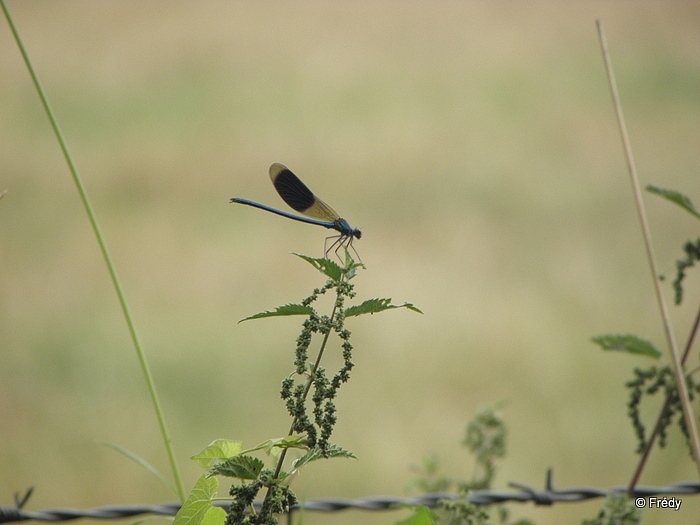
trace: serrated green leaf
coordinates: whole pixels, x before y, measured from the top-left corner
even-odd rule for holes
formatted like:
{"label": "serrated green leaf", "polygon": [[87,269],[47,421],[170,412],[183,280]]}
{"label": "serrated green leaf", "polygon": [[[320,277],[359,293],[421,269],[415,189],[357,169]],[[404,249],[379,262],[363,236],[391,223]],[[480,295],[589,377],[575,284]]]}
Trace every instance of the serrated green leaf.
{"label": "serrated green leaf", "polygon": [[212,501],[216,497],[218,488],[218,481],[214,478],[209,477],[205,474],[199,478],[187,499],[175,516],[173,525],[201,525],[204,518],[211,506]]}
{"label": "serrated green leaf", "polygon": [[400,307],[406,308],[417,313],[423,314],[423,313],[419,308],[415,306],[411,303],[405,303],[401,305],[396,306],[398,307],[396,308],[402,308]]}
{"label": "serrated green leaf", "polygon": [[600,346],[603,350],[610,351],[620,351],[638,355],[643,355],[657,359],[661,356],[661,352],[656,349],[652,343],[648,341],[629,334],[618,335],[612,334],[597,336],[592,338],[592,342]]}
{"label": "serrated green leaf", "polygon": [[[322,451],[319,447],[314,447],[305,454],[293,462],[292,465],[295,470],[311,462],[324,458]],[[355,459],[357,459],[353,453],[342,448],[337,445],[331,444],[328,448],[328,453],[327,458],[344,457]]]}
{"label": "serrated green leaf", "polygon": [[256,319],[279,316],[304,315],[308,315],[313,312],[313,308],[309,306],[305,306],[300,304],[289,304],[277,307],[274,311],[266,311],[241,319],[239,323],[249,320]]}
{"label": "serrated green leaf", "polygon": [[346,249],[346,262],[344,267],[342,267],[333,260],[325,258],[315,258],[296,253],[292,253],[308,262],[323,274],[332,279],[338,282],[344,275],[347,280],[352,279],[356,274],[356,268],[365,268],[364,264],[360,262],[355,262]]}
{"label": "serrated green leaf", "polygon": [[306,261],[323,274],[334,280],[340,280],[343,270],[337,263],[332,260],[325,258],[315,258],[300,254],[294,253],[297,256]]}
{"label": "serrated green leaf", "polygon": [[242,447],[242,442],[222,439],[217,439],[196,455],[190,457],[195,461],[203,468],[208,470],[215,464],[240,454]]}
{"label": "serrated green leaf", "polygon": [[696,217],[700,219],[700,213],[696,210],[689,197],[679,192],[672,190],[660,188],[649,184],[645,189],[649,192],[660,196],[678,205]]}
{"label": "serrated green leaf", "polygon": [[369,313],[372,314],[391,309],[401,308],[405,308],[422,314],[422,311],[410,303],[405,303],[401,305],[393,305],[390,298],[375,298],[373,299],[368,299],[359,305],[350,307],[345,310],[345,316],[350,317]]}
{"label": "serrated green leaf", "polygon": [[237,478],[243,480],[247,479],[252,480],[256,479],[263,468],[265,464],[259,459],[251,456],[243,455],[238,455],[215,465],[209,470],[209,476],[216,476],[218,475]]}

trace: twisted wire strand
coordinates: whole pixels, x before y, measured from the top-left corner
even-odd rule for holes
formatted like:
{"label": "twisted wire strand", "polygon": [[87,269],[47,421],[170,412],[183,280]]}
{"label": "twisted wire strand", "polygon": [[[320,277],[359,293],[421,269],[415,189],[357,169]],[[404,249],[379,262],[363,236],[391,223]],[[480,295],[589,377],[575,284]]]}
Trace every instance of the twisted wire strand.
{"label": "twisted wire strand", "polygon": [[[68,521],[82,518],[105,519],[122,519],[147,514],[174,516],[181,507],[179,502],[156,505],[113,505],[84,510],[76,509],[51,509],[35,512],[23,510],[22,506],[28,498],[24,496],[20,505],[10,506],[0,506],[0,524],[29,520],[44,521]],[[542,490],[535,489],[526,485],[510,483],[517,491],[478,490],[470,493],[467,501],[480,505],[486,505],[510,502],[532,502],[539,505],[574,502],[603,497],[613,494],[623,494],[626,490],[625,486],[608,489],[586,488],[587,487],[556,490],[551,487],[551,482],[548,477],[546,489]],[[442,500],[453,500],[462,499],[459,495],[452,493],[434,493],[413,497],[388,497],[379,496],[353,500],[330,498],[309,500],[292,508],[292,512],[302,508],[306,511],[333,512],[349,509],[373,511],[391,510],[403,506],[422,506],[435,507]],[[635,489],[634,496],[640,497],[696,494],[700,493],[700,482],[684,482],[661,487],[647,486],[640,486]],[[215,505],[226,509],[230,503],[218,500]],[[255,503],[259,508],[260,502]]]}

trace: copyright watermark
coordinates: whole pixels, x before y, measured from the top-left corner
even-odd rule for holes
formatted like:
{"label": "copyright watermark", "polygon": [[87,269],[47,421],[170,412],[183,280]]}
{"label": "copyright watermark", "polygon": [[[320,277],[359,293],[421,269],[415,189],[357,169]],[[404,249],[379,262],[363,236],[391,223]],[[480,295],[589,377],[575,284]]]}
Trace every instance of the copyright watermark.
{"label": "copyright watermark", "polygon": [[640,509],[645,508],[650,508],[669,509],[677,511],[680,509],[682,502],[681,498],[651,497],[646,498],[642,497],[637,497],[635,500],[635,506]]}

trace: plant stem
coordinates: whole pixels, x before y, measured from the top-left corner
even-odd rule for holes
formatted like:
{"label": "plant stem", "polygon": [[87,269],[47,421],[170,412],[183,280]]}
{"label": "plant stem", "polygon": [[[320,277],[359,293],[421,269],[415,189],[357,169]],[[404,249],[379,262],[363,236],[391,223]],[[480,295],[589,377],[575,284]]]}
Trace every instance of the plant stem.
{"label": "plant stem", "polygon": [[677,346],[671,325],[670,318],[663,296],[658,276],[659,275],[652,247],[651,238],[637,173],[617,89],[612,66],[601,21],[597,19],[596,23],[608,78],[626,158],[628,170],[633,188],[638,214],[644,238],[646,250],[658,303],[668,344],[675,379],[695,462],[700,477],[700,442],[689,398],[682,365],[678,355]]}
{"label": "plant stem", "polygon": [[86,192],[43,89],[4,1],[0,0],[0,4],[13,34],[59,144],[89,219],[107,267],[111,280],[116,292],[143,373],[147,384],[171,467],[177,490],[181,502],[185,502],[185,493],[164,416],[147,360],[141,346],[140,341],[117,274]]}

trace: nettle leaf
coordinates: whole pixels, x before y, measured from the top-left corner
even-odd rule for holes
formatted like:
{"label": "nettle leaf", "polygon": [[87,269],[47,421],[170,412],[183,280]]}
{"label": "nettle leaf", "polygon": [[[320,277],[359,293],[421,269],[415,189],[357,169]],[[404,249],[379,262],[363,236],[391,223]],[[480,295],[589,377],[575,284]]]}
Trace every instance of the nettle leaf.
{"label": "nettle leaf", "polygon": [[238,455],[215,465],[209,470],[209,476],[216,476],[218,475],[237,478],[243,480],[256,480],[264,465],[262,460],[251,456],[243,455]]}
{"label": "nettle leaf", "polygon": [[340,280],[343,270],[337,263],[332,260],[324,258],[315,258],[300,254],[294,253],[296,255],[309,263],[323,274],[334,280]]}
{"label": "nettle leaf", "polygon": [[217,439],[199,453],[191,457],[197,463],[203,468],[208,470],[214,465],[237,455],[242,451],[242,442],[221,439]]}
{"label": "nettle leaf", "polygon": [[323,274],[335,281],[339,281],[344,275],[347,280],[352,279],[356,274],[357,268],[366,268],[363,263],[353,261],[346,249],[345,266],[340,266],[333,260],[325,258],[315,258],[296,253],[292,253],[308,262]]}
{"label": "nettle leaf", "polygon": [[401,305],[393,305],[390,298],[375,298],[364,301],[361,305],[349,307],[345,310],[345,317],[355,316],[369,313],[372,314],[391,309],[402,308],[406,308],[415,312],[423,314],[423,312],[412,304],[410,303],[405,303]]}
{"label": "nettle leaf", "polygon": [[[214,478],[208,477],[204,473],[196,483],[187,499],[175,516],[173,525],[201,525],[212,506],[213,499],[217,496],[218,486],[218,481]],[[212,519],[210,515],[208,519]]]}
{"label": "nettle leaf", "polygon": [[647,185],[646,190],[651,193],[658,195],[678,205],[696,217],[700,219],[700,213],[696,210],[689,197],[674,190],[664,189],[651,185]]}
{"label": "nettle leaf", "polygon": [[[298,469],[311,462],[320,459],[325,459],[322,451],[319,447],[315,447],[293,462],[292,465],[294,469]],[[327,458],[342,457],[357,459],[353,453],[342,448],[337,445],[331,444],[328,448],[328,453]]]}
{"label": "nettle leaf", "polygon": [[263,318],[280,316],[303,315],[310,315],[313,311],[312,307],[299,304],[289,304],[277,307],[274,311],[266,311],[241,319],[239,323],[244,321]]}
{"label": "nettle leaf", "polygon": [[650,342],[633,335],[627,334],[619,335],[608,334],[599,336],[592,337],[592,342],[600,346],[603,350],[612,351],[620,351],[638,355],[643,355],[657,359],[661,356],[661,352]]}

